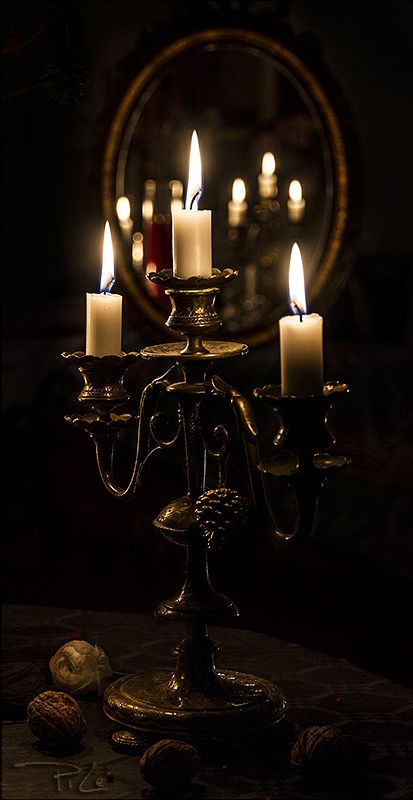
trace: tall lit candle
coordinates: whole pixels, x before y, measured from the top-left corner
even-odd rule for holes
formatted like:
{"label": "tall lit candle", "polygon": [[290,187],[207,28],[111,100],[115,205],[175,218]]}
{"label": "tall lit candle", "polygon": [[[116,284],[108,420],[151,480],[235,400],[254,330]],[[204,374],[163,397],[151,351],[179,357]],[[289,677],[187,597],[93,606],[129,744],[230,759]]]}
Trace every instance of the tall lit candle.
{"label": "tall lit candle", "polygon": [[302,188],[301,183],[297,180],[291,180],[289,187],[289,198],[287,202],[288,217],[289,221],[296,223],[301,222],[303,218],[305,209],[305,201],[302,194]]}
{"label": "tall lit candle", "polygon": [[291,308],[294,313],[279,319],[281,370],[281,391],[282,395],[298,396],[302,397],[321,393],[323,382],[323,319],[319,314],[307,314],[303,266],[300,250],[296,242],[291,251],[289,275],[289,291]]}
{"label": "tall lit candle", "polygon": [[247,204],[245,200],[246,192],[245,182],[242,179],[238,178],[234,180],[232,188],[232,198],[228,203],[228,227],[240,227],[246,225],[247,215]]}
{"label": "tall lit candle", "polygon": [[97,356],[110,355],[119,355],[121,351],[122,329],[122,295],[110,293],[114,280],[114,254],[109,222],[107,220],[104,231],[103,251],[100,293],[87,293],[86,298],[87,303],[86,328],[86,354]]}
{"label": "tall lit candle", "polygon": [[212,276],[212,249],[211,210],[198,210],[198,199],[202,192],[202,167],[197,134],[195,130],[192,135],[190,154],[187,193],[185,209],[175,210],[172,217],[173,229],[173,272],[177,277],[186,278],[193,276]]}
{"label": "tall lit candle", "polygon": [[276,168],[276,163],[274,155],[270,152],[266,152],[263,156],[262,161],[261,173],[258,176],[258,188],[260,199],[268,199],[276,197],[278,193],[278,185],[277,176],[275,172]]}

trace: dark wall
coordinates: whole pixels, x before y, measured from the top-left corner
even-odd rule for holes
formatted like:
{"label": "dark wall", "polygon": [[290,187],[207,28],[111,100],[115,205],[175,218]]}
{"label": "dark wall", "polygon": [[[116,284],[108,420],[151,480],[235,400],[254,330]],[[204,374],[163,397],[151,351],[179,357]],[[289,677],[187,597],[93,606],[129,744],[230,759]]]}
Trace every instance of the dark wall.
{"label": "dark wall", "polygon": [[[179,472],[167,461],[152,475],[147,494],[127,506],[117,503],[103,491],[97,476],[91,441],[62,421],[71,412],[80,386],[78,376],[60,359],[60,352],[84,348],[84,292],[94,291],[100,262],[102,220],[96,159],[105,131],[101,123],[108,96],[118,80],[118,67],[146,28],[185,12],[188,4],[180,2],[118,2],[3,2],[3,386],[4,462],[3,589],[6,600],[92,607],[150,608],[176,586],[182,573],[181,553],[152,532],[151,521],[162,504],[182,490]],[[217,583],[240,603],[242,623],[326,649],[405,677],[403,664],[407,656],[408,603],[412,574],[412,497],[413,416],[411,408],[413,323],[412,232],[410,217],[410,195],[413,182],[411,80],[412,4],[407,2],[293,2],[284,7],[295,32],[309,30],[322,44],[325,58],[347,99],[360,145],[363,169],[360,175],[364,199],[355,265],[349,283],[326,319],[326,366],[330,377],[348,380],[353,390],[334,418],[339,448],[352,458],[353,467],[325,489],[314,540],[293,556],[276,550],[267,531],[252,541],[242,540],[238,551],[231,548],[213,561]],[[230,375],[243,389],[274,380],[275,347],[251,353],[246,366]],[[125,296],[125,347],[135,348],[139,330],[136,315]],[[130,376],[136,396],[152,372],[141,365]],[[61,63],[70,56],[69,84],[61,85]]]}

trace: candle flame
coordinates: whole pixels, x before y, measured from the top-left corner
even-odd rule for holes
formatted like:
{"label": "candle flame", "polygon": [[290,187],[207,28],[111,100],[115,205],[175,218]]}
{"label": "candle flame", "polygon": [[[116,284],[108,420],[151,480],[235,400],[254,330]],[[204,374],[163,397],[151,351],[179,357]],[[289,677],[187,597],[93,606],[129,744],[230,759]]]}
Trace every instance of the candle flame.
{"label": "candle flame", "polygon": [[110,292],[114,283],[115,278],[114,275],[114,255],[113,246],[109,222],[106,220],[104,231],[103,247],[102,268],[101,275],[100,292]]}
{"label": "candle flame", "polygon": [[302,188],[301,183],[297,180],[292,180],[289,186],[289,195],[290,199],[294,202],[301,202],[302,198]]}
{"label": "candle flame", "polygon": [[237,203],[241,203],[245,200],[246,194],[246,189],[244,180],[238,178],[234,180],[232,188],[232,200]]}
{"label": "candle flame", "polygon": [[131,209],[129,200],[126,196],[122,196],[117,199],[116,209],[117,215],[120,222],[126,222],[130,217],[130,213]]}
{"label": "candle flame", "polygon": [[187,192],[185,207],[188,211],[189,209],[198,210],[198,201],[202,191],[202,169],[198,138],[196,131],[194,130],[192,134],[190,153]]}
{"label": "candle flame", "polygon": [[294,314],[303,314],[307,313],[306,297],[305,290],[304,275],[302,259],[300,249],[297,243],[294,243],[291,252],[289,272],[289,287],[290,305]]}
{"label": "candle flame", "polygon": [[274,174],[276,168],[276,164],[274,155],[270,152],[266,152],[263,156],[262,161],[262,175],[270,176]]}

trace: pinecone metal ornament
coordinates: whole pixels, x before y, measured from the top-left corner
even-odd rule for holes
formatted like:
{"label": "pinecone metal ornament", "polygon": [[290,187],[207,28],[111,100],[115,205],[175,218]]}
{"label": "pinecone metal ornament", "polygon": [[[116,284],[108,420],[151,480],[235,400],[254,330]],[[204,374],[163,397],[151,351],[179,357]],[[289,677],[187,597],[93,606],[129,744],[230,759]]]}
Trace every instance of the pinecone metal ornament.
{"label": "pinecone metal ornament", "polygon": [[207,540],[208,546],[214,545],[221,546],[225,540],[237,534],[246,523],[247,517],[247,505],[245,499],[235,490],[222,487],[205,491],[198,499],[195,504],[195,514],[202,532]]}

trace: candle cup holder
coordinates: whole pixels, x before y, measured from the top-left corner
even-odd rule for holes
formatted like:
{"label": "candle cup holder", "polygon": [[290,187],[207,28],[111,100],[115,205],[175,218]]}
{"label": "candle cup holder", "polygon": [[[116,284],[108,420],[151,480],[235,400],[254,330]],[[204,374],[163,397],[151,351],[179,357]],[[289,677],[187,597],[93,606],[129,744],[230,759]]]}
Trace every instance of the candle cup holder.
{"label": "candle cup holder", "polygon": [[[259,460],[258,468],[264,476],[268,475],[288,483],[295,496],[297,514],[294,529],[289,533],[276,529],[275,534],[285,542],[299,542],[309,537],[313,528],[318,502],[319,492],[326,479],[341,470],[351,462],[344,456],[332,455],[326,451],[335,444],[335,439],[328,425],[328,413],[333,403],[347,394],[349,390],[348,385],[337,381],[324,383],[322,393],[305,397],[281,395],[281,386],[269,385],[254,389],[254,396],[269,403],[279,416],[279,428],[274,439],[276,454],[273,458]],[[271,504],[267,500],[267,504],[271,509]]]}
{"label": "candle cup holder", "polygon": [[78,397],[78,401],[86,410],[85,414],[66,417],[67,421],[84,428],[89,434],[110,433],[118,431],[133,420],[133,414],[116,414],[114,410],[128,401],[130,397],[123,384],[126,371],[139,357],[139,353],[135,352],[125,353],[118,355],[92,356],[78,351],[73,353],[63,352],[62,357],[76,366],[84,381],[84,386]]}
{"label": "candle cup holder", "polygon": [[195,276],[188,278],[181,278],[174,275],[172,269],[165,269],[157,273],[153,272],[146,275],[147,279],[164,288],[172,303],[172,311],[165,324],[170,328],[186,336],[187,341],[185,346],[181,352],[190,355],[205,355],[207,351],[202,342],[203,337],[218,329],[222,323],[219,315],[214,307],[216,297],[221,290],[221,286],[225,285],[235,278],[238,273],[231,269],[220,270],[213,268],[211,277]]}

